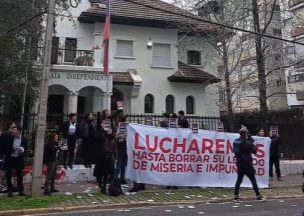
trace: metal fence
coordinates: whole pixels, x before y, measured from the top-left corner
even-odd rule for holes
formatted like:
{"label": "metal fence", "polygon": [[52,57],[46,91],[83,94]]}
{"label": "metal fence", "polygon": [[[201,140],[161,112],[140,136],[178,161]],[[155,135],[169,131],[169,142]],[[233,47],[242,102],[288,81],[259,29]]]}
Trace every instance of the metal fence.
{"label": "metal fence", "polygon": [[[25,160],[26,164],[32,164],[34,146],[35,142],[36,127],[38,118],[37,114],[29,114],[23,116],[23,126],[22,124],[23,132],[23,136],[27,138],[28,144]],[[220,117],[191,116],[187,116],[188,121],[190,126],[194,122],[198,124],[201,129],[215,130],[216,123],[220,121]],[[68,120],[68,114],[48,114],[47,117],[47,124],[46,139],[52,132],[57,132],[60,128],[64,121]],[[126,114],[127,121],[131,123],[145,124],[146,119],[151,119],[154,126],[159,126],[163,118],[162,115],[148,114]],[[21,116],[7,117],[9,116],[0,116],[0,130],[5,131],[7,126],[6,126],[9,121],[13,121],[18,124],[20,122]],[[85,120],[85,115],[78,115],[78,122]],[[100,113],[95,113],[95,119],[100,118]],[[117,116],[114,122],[118,123],[119,116]]]}

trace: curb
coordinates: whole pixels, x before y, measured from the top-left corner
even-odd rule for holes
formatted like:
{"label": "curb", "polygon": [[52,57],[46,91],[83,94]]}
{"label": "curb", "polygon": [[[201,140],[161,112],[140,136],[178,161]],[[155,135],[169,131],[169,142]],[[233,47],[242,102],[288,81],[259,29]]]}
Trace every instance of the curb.
{"label": "curb", "polygon": [[[27,215],[47,213],[57,213],[78,211],[91,210],[113,210],[119,208],[131,208],[151,206],[155,206],[178,205],[185,205],[189,204],[193,205],[202,204],[213,203],[232,202],[232,198],[221,198],[223,199],[212,200],[208,200],[196,201],[186,200],[167,202],[148,202],[144,201],[140,202],[136,202],[132,201],[128,203],[124,203],[106,204],[108,205],[101,204],[81,206],[54,207],[50,208],[22,209],[24,210],[12,210],[0,211],[0,216],[8,216],[23,215]],[[286,195],[284,196],[277,196],[267,197],[268,200],[288,199],[303,198],[304,195]],[[252,197],[244,197],[243,200],[246,201],[252,201]]]}

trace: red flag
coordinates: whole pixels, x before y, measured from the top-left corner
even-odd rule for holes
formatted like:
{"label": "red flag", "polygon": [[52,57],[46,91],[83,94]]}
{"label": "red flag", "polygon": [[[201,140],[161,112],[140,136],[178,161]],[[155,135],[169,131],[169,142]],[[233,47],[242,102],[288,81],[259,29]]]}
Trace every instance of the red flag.
{"label": "red flag", "polygon": [[103,64],[104,70],[104,74],[107,75],[109,74],[109,48],[110,30],[110,0],[108,0],[107,3],[106,18],[104,28],[103,38],[104,54],[104,59]]}

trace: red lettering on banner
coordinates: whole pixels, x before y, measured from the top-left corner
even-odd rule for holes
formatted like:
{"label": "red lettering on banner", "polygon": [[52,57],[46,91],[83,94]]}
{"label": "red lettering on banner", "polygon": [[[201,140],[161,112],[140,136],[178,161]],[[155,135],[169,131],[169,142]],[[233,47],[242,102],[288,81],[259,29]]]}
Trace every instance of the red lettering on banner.
{"label": "red lettering on banner", "polygon": [[188,164],[184,164],[166,163],[152,163],[151,166],[151,170],[149,171],[161,172],[166,173],[170,172],[171,173],[181,173],[194,172],[192,166],[193,165]]}
{"label": "red lettering on banner", "polygon": [[213,140],[209,139],[203,139],[202,144],[202,152],[200,153],[204,153],[202,154],[206,153],[207,150],[209,153],[213,153],[212,149],[213,147]]}
{"label": "red lettering on banner", "polygon": [[150,145],[150,136],[148,135],[146,135],[146,145],[147,149],[151,152],[153,152],[157,151],[158,145],[158,136],[155,136],[154,139],[154,145],[152,148]]}
{"label": "red lettering on banner", "polygon": [[216,173],[226,173],[228,174],[233,173],[237,173],[237,169],[236,165],[219,164],[207,164],[206,168],[206,172],[213,173],[213,172]]}
{"label": "red lettering on banner", "polygon": [[135,133],[134,142],[134,149],[140,150],[144,150],[145,148],[139,145],[139,134],[137,133]]}
{"label": "red lettering on banner", "polygon": [[220,154],[224,154],[225,153],[224,149],[225,145],[224,147],[225,140],[223,139],[216,139],[216,153]]}
{"label": "red lettering on banner", "polygon": [[178,143],[178,139],[176,138],[174,139],[173,148],[173,153],[176,153],[179,147],[180,149],[181,147],[181,152],[184,153],[185,153],[186,149],[186,142],[187,144],[186,140],[187,142],[186,138],[184,138],[182,139],[182,143]]}
{"label": "red lettering on banner", "polygon": [[256,144],[257,151],[256,156],[256,157],[260,158],[264,158],[265,156],[264,145],[262,144]]}
{"label": "red lettering on banner", "polygon": [[227,145],[227,154],[229,154],[233,153],[233,146],[230,141],[231,140],[227,140],[226,147]]}
{"label": "red lettering on banner", "polygon": [[193,139],[191,142],[189,147],[187,153],[190,153],[192,151],[198,154],[199,154],[199,149],[198,144],[196,139]]}
{"label": "red lettering on banner", "polygon": [[170,153],[171,151],[171,149],[164,149],[164,143],[167,142],[172,142],[172,139],[168,138],[163,138],[162,140],[161,138],[160,145],[160,150],[164,153]]}
{"label": "red lettering on banner", "polygon": [[196,172],[201,173],[202,171],[202,167],[203,165],[201,164],[197,164],[196,168]]}

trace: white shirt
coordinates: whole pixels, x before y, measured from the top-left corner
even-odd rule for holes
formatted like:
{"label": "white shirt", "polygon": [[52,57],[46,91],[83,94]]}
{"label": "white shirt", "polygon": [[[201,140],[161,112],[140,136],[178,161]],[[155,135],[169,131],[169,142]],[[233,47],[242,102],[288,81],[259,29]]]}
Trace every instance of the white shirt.
{"label": "white shirt", "polygon": [[76,123],[72,124],[74,123],[70,122],[69,131],[68,133],[71,135],[74,135],[76,131]]}

